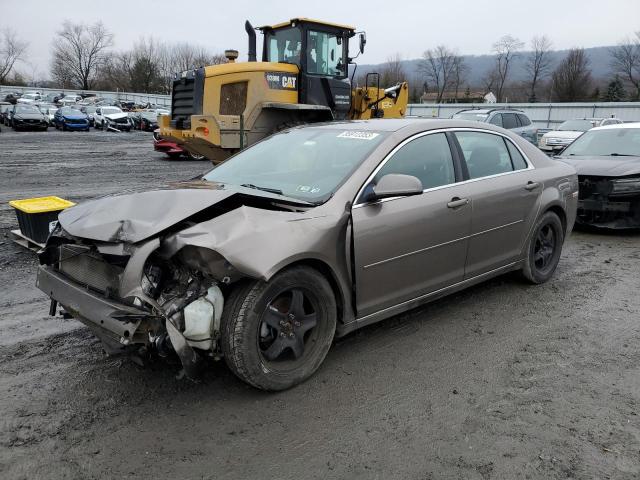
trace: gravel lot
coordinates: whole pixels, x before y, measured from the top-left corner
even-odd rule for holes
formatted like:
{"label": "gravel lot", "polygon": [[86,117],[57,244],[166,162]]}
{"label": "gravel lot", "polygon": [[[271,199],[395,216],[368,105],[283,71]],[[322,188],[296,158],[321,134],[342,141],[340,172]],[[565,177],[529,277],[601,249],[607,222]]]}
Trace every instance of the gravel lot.
{"label": "gravel lot", "polygon": [[340,479],[553,479],[557,478],[638,479],[640,471],[640,233],[620,235],[575,231],[567,242],[556,277],[544,286],[531,287],[510,274],[350,335],[335,344],[318,374],[301,386],[276,395],[257,391],[236,380],[223,363],[215,364],[199,384],[177,379],[178,365],[159,361],[143,368],[126,359],[104,357],[99,344],[78,321],[47,318],[48,299],[34,287],[35,256],[5,238],[17,222],[7,203],[10,199],[54,194],[77,201],[108,193],[192,176],[208,168],[208,162],[171,161],[153,152],[150,133],[13,133],[4,129],[0,136],[0,334],[0,479],[182,478],[217,479],[269,478]]}

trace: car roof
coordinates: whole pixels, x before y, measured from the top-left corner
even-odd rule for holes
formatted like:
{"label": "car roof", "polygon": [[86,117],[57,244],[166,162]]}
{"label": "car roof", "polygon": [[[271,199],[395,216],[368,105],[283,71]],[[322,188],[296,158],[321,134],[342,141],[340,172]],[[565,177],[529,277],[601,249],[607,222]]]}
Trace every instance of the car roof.
{"label": "car roof", "polygon": [[483,114],[487,114],[496,112],[503,113],[518,113],[522,114],[525,113],[521,110],[513,108],[468,108],[469,109],[464,109],[457,112],[455,114],[473,112]]}
{"label": "car roof", "polygon": [[[494,129],[491,125],[472,121],[455,119],[425,118],[405,118],[403,119],[377,119],[345,121],[337,121],[318,124],[312,124],[302,128],[317,128],[337,130],[381,131],[388,132],[396,132],[405,129],[434,130],[434,129],[455,128]],[[495,127],[496,132],[502,130]]]}
{"label": "car roof", "polygon": [[597,130],[618,129],[623,129],[632,128],[639,129],[640,127],[640,122],[631,122],[627,123],[617,124],[596,127],[590,130]]}

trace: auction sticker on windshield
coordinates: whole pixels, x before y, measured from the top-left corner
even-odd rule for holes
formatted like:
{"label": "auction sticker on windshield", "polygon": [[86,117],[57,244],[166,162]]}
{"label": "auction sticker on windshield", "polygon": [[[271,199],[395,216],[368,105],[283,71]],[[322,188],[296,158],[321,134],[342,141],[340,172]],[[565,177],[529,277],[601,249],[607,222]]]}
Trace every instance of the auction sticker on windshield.
{"label": "auction sticker on windshield", "polygon": [[345,131],[336,136],[339,138],[347,138],[365,140],[371,140],[379,136],[379,133],[363,131]]}

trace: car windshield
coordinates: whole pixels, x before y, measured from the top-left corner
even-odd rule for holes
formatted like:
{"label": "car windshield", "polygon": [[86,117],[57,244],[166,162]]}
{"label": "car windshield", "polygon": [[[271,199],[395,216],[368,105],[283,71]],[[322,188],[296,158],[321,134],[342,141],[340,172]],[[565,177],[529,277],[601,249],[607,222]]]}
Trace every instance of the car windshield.
{"label": "car windshield", "polygon": [[640,128],[607,128],[600,130],[591,130],[583,134],[570,145],[562,154],[562,156],[640,156]]}
{"label": "car windshield", "polygon": [[102,107],[101,112],[104,116],[105,114],[107,115],[111,114],[124,113],[120,109],[116,107],[112,107],[106,108]]}
{"label": "car windshield", "polygon": [[569,120],[562,123],[558,128],[559,131],[580,131],[585,132],[589,130],[595,126],[594,122],[587,120]]}
{"label": "car windshield", "polygon": [[16,107],[16,113],[41,113],[39,109],[35,106],[29,105],[22,105]]}
{"label": "car windshield", "polygon": [[452,118],[457,119],[463,120],[478,121],[483,122],[488,118],[488,114],[484,113],[472,112],[462,112],[454,114]]}
{"label": "car windshield", "polygon": [[70,107],[64,107],[59,110],[61,114],[66,115],[78,115],[82,113],[78,109]]}
{"label": "car windshield", "polygon": [[96,111],[96,107],[92,106],[88,106],[86,107],[85,108],[85,113],[94,113]]}
{"label": "car windshield", "polygon": [[388,135],[384,132],[362,131],[320,128],[303,128],[277,134],[239,153],[204,176],[205,180],[255,188],[318,204],[327,201],[339,186],[343,183],[377,145]]}

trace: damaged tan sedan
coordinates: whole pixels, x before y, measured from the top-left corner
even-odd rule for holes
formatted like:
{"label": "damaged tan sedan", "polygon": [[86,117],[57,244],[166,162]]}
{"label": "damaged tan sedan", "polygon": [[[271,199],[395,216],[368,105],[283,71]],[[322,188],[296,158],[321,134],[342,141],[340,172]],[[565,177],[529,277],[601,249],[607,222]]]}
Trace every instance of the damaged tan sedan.
{"label": "damaged tan sedan", "polygon": [[178,355],[188,376],[196,377],[206,358],[224,359],[235,374],[250,385],[267,390],[284,390],[310,377],[322,363],[335,336],[339,336],[505,272],[519,270],[532,283],[546,282],[556,270],[564,240],[575,221],[578,185],[574,167],[549,159],[524,139],[491,125],[452,120],[406,120],[336,123],[296,128],[273,136],[246,149],[202,177],[143,192],[100,198],[64,211],[41,254],[37,285],[64,311],[89,326],[109,351],[141,350]]}

